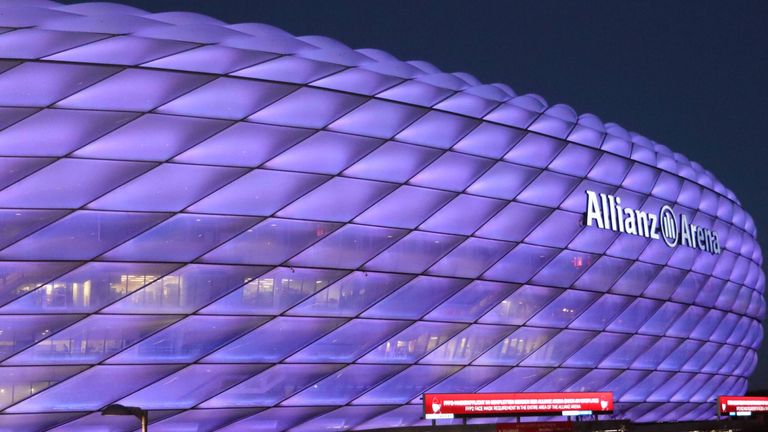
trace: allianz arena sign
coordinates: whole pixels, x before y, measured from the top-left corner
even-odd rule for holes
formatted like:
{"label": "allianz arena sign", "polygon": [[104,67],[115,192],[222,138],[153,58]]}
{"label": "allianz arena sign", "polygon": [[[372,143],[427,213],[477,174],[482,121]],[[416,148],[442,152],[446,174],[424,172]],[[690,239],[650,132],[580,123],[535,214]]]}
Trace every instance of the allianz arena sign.
{"label": "allianz arena sign", "polygon": [[586,190],[587,198],[586,225],[623,233],[644,237],[656,240],[661,239],[670,247],[681,245],[719,255],[721,250],[717,232],[688,222],[687,217],[682,213],[678,217],[669,205],[664,205],[657,214],[621,206],[621,198],[613,195]]}

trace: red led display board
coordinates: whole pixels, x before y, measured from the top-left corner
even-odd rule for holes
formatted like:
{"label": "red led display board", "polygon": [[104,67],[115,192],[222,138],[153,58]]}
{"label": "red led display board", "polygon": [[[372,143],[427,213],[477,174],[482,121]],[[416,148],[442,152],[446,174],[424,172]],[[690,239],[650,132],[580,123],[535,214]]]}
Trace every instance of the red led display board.
{"label": "red led display board", "polygon": [[748,413],[763,413],[768,412],[768,397],[729,396],[720,396],[718,399],[718,413],[726,415],[732,414],[739,415],[748,415]]}
{"label": "red led display board", "polygon": [[428,419],[451,418],[455,416],[512,416],[553,414],[560,415],[573,415],[609,413],[613,411],[613,394],[609,392],[573,392],[569,393],[494,393],[462,394],[423,394],[425,415]]}

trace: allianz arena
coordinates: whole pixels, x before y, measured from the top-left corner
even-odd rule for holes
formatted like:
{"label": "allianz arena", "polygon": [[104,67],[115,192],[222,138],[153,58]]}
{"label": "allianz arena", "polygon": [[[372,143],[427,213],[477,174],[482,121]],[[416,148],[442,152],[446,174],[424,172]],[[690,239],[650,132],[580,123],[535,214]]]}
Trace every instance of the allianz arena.
{"label": "allianz arena", "polygon": [[354,430],[426,424],[419,395],[425,392],[613,391],[616,403],[615,417],[640,422],[710,419],[718,394],[744,394],[762,337],[765,278],[753,220],[732,193],[700,165],[654,141],[563,105],[549,105],[537,95],[518,95],[506,85],[481,83],[467,73],[444,73],[425,61],[402,61],[374,48],[356,50],[321,36],[296,37],[266,24],[228,24],[195,13],[151,13],[118,4],[89,3],[66,6],[47,0],[0,1],[0,418],[0,431],[133,431],[137,421],[130,417],[101,417],[98,411],[112,402],[151,410],[151,431],[299,431]]}

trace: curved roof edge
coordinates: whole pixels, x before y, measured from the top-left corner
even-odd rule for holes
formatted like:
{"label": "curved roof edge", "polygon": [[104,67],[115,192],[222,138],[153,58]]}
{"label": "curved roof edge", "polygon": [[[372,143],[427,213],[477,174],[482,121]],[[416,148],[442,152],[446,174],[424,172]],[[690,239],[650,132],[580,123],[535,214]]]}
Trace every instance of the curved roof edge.
{"label": "curved roof edge", "polygon": [[[0,35],[5,28],[43,29],[47,31],[96,33],[105,38],[128,35],[136,37],[198,45],[213,45],[235,49],[273,53],[278,56],[293,56],[309,61],[363,71],[368,74],[415,81],[420,85],[459,93],[497,103],[490,113],[469,116],[492,121],[491,116],[505,106],[509,105],[534,113],[539,118],[524,127],[532,131],[598,148],[607,137],[633,143],[640,151],[630,150],[626,157],[654,166],[695,182],[741,205],[734,193],[723,185],[712,173],[680,153],[672,151],[666,146],[613,123],[604,123],[599,117],[587,113],[579,115],[572,107],[564,104],[548,105],[544,98],[535,94],[518,95],[507,85],[498,83],[484,84],[470,74],[462,72],[446,73],[426,61],[403,61],[388,53],[377,49],[353,49],[334,39],[323,36],[296,36],[268,24],[254,23],[229,24],[205,15],[189,12],[172,12],[152,13],[131,6],[105,2],[80,3],[64,5],[51,0],[0,0]],[[560,124],[556,133],[543,119],[553,119]],[[461,115],[469,115],[457,109],[435,107]],[[560,132],[562,124],[571,125],[567,132]],[[601,143],[593,144],[595,134],[601,137]],[[346,88],[342,90],[356,93],[355,89]],[[588,143],[582,135],[591,135]],[[36,58],[48,59],[47,54]]]}

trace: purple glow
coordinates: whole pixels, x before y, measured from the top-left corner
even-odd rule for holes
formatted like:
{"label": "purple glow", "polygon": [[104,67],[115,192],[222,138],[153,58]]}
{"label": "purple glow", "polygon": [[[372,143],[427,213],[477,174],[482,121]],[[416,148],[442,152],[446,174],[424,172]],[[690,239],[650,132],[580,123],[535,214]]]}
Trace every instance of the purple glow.
{"label": "purple glow", "polygon": [[[266,24],[229,24],[194,13],[152,13],[106,2],[63,5],[47,0],[0,2],[0,279],[0,429],[18,431],[134,430],[134,419],[102,419],[97,410],[115,402],[149,407],[152,431],[339,431],[427,425],[420,412],[422,392],[613,391],[618,402],[616,416],[637,421],[705,420],[713,417],[712,399],[720,393],[744,393],[763,338],[765,278],[755,222],[732,193],[699,164],[661,144],[563,104],[549,105],[540,95],[519,95],[504,84],[484,84],[468,73],[447,73],[424,61],[405,62],[377,49],[354,49],[324,36],[295,36]],[[655,214],[666,204],[692,224],[716,231],[723,251],[717,254],[587,224],[587,190],[619,197],[623,207]]]}

